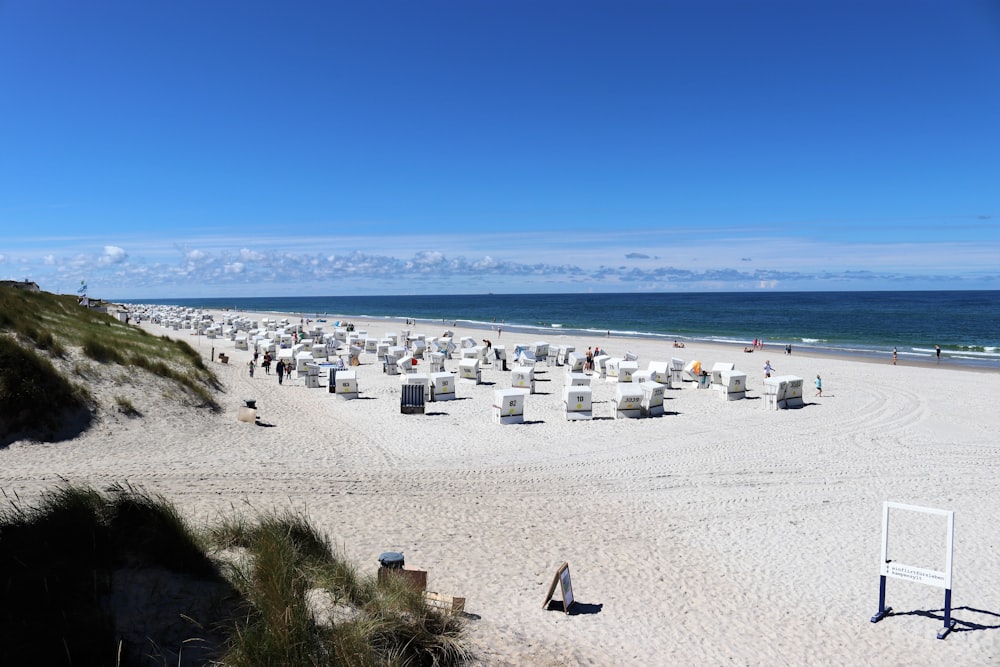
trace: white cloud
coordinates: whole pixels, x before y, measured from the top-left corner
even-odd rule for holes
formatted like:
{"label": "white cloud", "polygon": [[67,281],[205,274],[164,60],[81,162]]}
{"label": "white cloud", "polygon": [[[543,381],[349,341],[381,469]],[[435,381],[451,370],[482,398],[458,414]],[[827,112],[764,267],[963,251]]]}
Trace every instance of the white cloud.
{"label": "white cloud", "polygon": [[241,259],[245,261],[260,261],[265,259],[266,257],[263,253],[253,250],[246,248],[242,248],[239,252]]}
{"label": "white cloud", "polygon": [[97,260],[101,265],[119,264],[123,262],[127,259],[127,253],[123,248],[116,246],[108,245],[104,247],[104,254]]}

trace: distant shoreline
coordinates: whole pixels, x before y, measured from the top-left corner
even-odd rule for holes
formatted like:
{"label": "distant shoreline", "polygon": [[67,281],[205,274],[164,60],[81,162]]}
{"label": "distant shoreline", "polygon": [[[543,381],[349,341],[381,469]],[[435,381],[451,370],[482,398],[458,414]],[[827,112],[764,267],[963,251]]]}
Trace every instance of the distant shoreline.
{"label": "distant shoreline", "polygon": [[502,329],[540,340],[557,334],[585,337],[611,336],[622,339],[697,342],[742,348],[761,338],[776,355],[790,342],[794,354],[811,353],[878,362],[889,357],[894,346],[898,348],[900,361],[935,364],[934,344],[941,344],[941,363],[956,367],[1000,371],[1000,292],[953,292],[688,294],[672,293],[515,295],[511,294],[326,297],[250,297],[215,299],[161,299],[158,305],[253,313],[281,313],[285,317],[337,320],[372,318],[402,323],[408,319],[427,327],[456,323],[479,331]]}

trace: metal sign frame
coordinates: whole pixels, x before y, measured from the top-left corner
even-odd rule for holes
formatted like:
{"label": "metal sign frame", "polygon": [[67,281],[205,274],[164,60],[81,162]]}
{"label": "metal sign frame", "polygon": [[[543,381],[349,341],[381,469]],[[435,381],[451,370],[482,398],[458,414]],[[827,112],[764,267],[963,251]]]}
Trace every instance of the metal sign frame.
{"label": "metal sign frame", "polygon": [[[944,639],[955,626],[955,622],[951,617],[952,579],[954,534],[954,511],[923,507],[900,503],[885,501],[883,505],[883,521],[880,572],[879,610],[870,620],[873,624],[892,614],[892,608],[885,605],[886,583],[888,577],[939,587],[945,589],[944,612],[944,627],[937,635],[937,639]],[[945,517],[947,522],[946,537],[945,570],[939,571],[893,562],[888,558],[889,514],[890,509],[909,511]]]}

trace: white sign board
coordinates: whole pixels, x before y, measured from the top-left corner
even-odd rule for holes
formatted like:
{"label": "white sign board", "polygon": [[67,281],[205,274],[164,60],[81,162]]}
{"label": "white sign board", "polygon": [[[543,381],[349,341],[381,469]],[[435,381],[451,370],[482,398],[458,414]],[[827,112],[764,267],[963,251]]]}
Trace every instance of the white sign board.
{"label": "white sign board", "polygon": [[[886,501],[883,506],[883,524],[880,575],[948,589],[952,589],[952,571],[954,528],[954,511],[922,507]],[[945,564],[945,571],[938,571],[891,561],[888,557],[889,509],[894,509],[917,512],[945,517],[947,521]]]}

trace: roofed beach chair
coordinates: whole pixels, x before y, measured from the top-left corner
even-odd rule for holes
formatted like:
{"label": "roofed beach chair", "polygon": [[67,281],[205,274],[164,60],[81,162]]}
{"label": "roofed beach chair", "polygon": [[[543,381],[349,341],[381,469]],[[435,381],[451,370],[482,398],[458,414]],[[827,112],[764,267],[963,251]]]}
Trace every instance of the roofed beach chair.
{"label": "roofed beach chair", "polygon": [[425,384],[405,384],[401,386],[401,414],[425,414]]}

